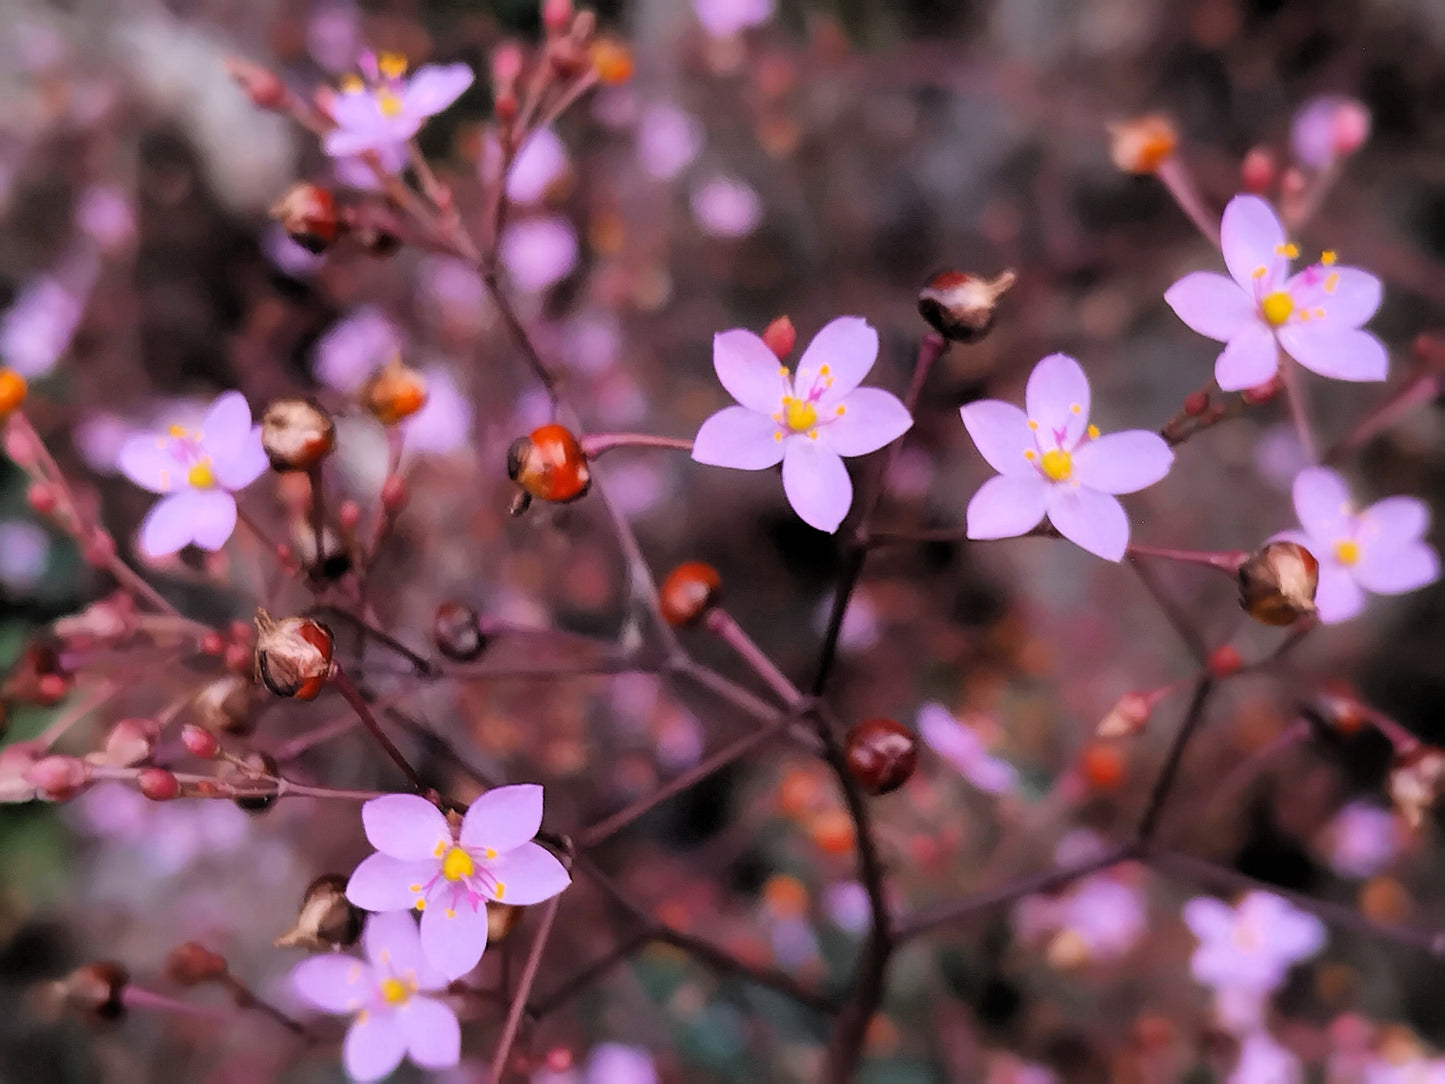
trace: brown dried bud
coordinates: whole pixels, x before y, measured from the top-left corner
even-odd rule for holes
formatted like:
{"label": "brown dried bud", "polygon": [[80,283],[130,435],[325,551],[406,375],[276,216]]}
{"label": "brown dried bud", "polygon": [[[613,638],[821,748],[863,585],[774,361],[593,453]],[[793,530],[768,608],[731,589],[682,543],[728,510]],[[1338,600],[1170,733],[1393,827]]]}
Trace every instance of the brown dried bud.
{"label": "brown dried bud", "polygon": [[1412,753],[1399,757],[1389,776],[1388,787],[1391,798],[1397,809],[1412,829],[1419,828],[1425,814],[1432,808],[1439,794],[1441,784],[1445,777],[1445,752],[1431,747],[1421,747]]}
{"label": "brown dried bud", "polygon": [[661,614],[672,626],[685,627],[698,623],[718,601],[721,593],[720,574],[711,566],[701,562],[688,562],[673,568],[658,590]]}
{"label": "brown dried bud", "polygon": [[478,614],[470,607],[456,601],[449,601],[441,604],[436,611],[433,624],[433,639],[439,651],[448,658],[461,663],[471,662],[480,657],[487,645],[487,639],[481,629]]}
{"label": "brown dried bud", "polygon": [[69,1007],[107,1021],[118,1020],[124,1013],[124,991],[129,982],[128,970],[122,965],[113,961],[98,961],[78,968],[59,984],[63,1000]]}
{"label": "brown dried bud", "polygon": [[333,194],[329,190],[308,182],[301,182],[293,185],[270,210],[270,215],[279,222],[292,241],[313,254],[320,254],[330,247],[340,236],[342,225]]}
{"label": "brown dried bud", "polygon": [[1138,692],[1130,692],[1123,695],[1098,724],[1094,735],[1102,740],[1135,735],[1142,731],[1148,723],[1155,701],[1149,694]]}
{"label": "brown dried bud", "polygon": [[363,915],[346,897],[347,877],[335,874],[327,874],[316,878],[305,891],[295,926],[273,942],[277,948],[303,948],[322,952],[335,947],[346,948],[356,943],[362,931]]}
{"label": "brown dried bud", "polygon": [[1241,563],[1238,573],[1240,603],[1244,610],[1257,620],[1273,626],[1286,626],[1303,617],[1312,617],[1316,612],[1314,601],[1318,580],[1318,562],[1308,550],[1294,542],[1278,541],[1270,543]]}
{"label": "brown dried bud", "polygon": [[196,942],[187,942],[172,949],[167,958],[166,969],[168,976],[180,986],[192,986],[217,979],[227,974],[228,968],[226,959]]}
{"label": "brown dried bud", "polygon": [[142,795],[151,801],[171,801],[181,796],[181,784],[174,774],[164,768],[152,767],[141,770],[137,776],[137,787]]}
{"label": "brown dried bud", "polygon": [[845,754],[848,767],[853,777],[868,793],[876,796],[886,794],[898,788],[910,778],[917,764],[917,739],[914,732],[891,719],[875,718],[857,724],[847,732]]}
{"label": "brown dried bud", "polygon": [[311,470],[333,451],[335,444],[335,426],[330,416],[317,405],[303,399],[283,399],[272,402],[266,408],[261,418],[262,444],[273,469],[282,472]]}
{"label": "brown dried bud", "polygon": [[987,335],[993,324],[998,298],[1016,283],[1016,274],[1009,269],[991,280],[950,269],[934,275],[919,293],[918,310],[925,320],[946,339],[966,343],[977,342]]}
{"label": "brown dried bud", "polygon": [[153,754],[160,727],[156,720],[136,717],[119,720],[108,732],[103,749],[89,754],[85,758],[88,764],[114,767],[130,767],[148,760]]}
{"label": "brown dried bud", "polygon": [[508,448],[507,473],[527,497],[562,503],[578,499],[585,495],[590,485],[590,469],[585,455],[575,435],[561,425],[549,424],[538,428],[526,437],[519,438]]}
{"label": "brown dried bud", "polygon": [[40,797],[53,801],[65,801],[79,794],[91,780],[91,774],[88,765],[77,757],[61,755],[51,755],[37,760],[23,771],[24,780],[35,788]]}
{"label": "brown dried bud", "polygon": [[280,768],[273,756],[263,752],[250,752],[243,757],[239,765],[228,761],[222,764],[222,773],[230,787],[247,791],[243,796],[234,798],[235,804],[248,813],[263,813],[274,805],[278,797],[275,780]]}
{"label": "brown dried bud", "polygon": [[228,72],[248,97],[260,108],[273,111],[281,111],[287,105],[289,93],[279,77],[269,69],[244,59],[231,57],[224,62]]}
{"label": "brown dried bud", "polygon": [[786,359],[796,347],[797,334],[796,329],[788,316],[784,315],[773,320],[762,333],[762,338],[776,357],[781,361]]}
{"label": "brown dried bud", "polygon": [[333,635],[325,626],[309,618],[293,617],[274,619],[263,609],[257,609],[255,617],[257,636],[255,655],[256,673],[268,688],[278,696],[309,700],[315,698],[331,675],[334,644]]}
{"label": "brown dried bud", "polygon": [[488,924],[488,942],[492,944],[501,943],[517,925],[523,913],[523,908],[488,901],[486,905]]}
{"label": "brown dried bud", "polygon": [[[199,690],[190,704],[197,723],[208,730],[238,736],[246,736],[253,732],[256,712],[256,690],[249,680],[232,673],[217,678]],[[248,671],[254,668],[253,651],[247,645],[234,643],[227,648],[228,657],[232,651],[244,654]],[[195,753],[200,756],[214,754]]]}
{"label": "brown dried bud", "polygon": [[1153,174],[1171,157],[1177,146],[1178,140],[1174,127],[1168,119],[1158,115],[1148,115],[1108,126],[1111,139],[1111,157],[1116,167],[1125,172],[1140,175]]}
{"label": "brown dried bud", "polygon": [[360,394],[361,404],[384,425],[391,426],[418,412],[427,402],[427,390],[425,381],[421,374],[405,365],[398,353],[365,383]]}

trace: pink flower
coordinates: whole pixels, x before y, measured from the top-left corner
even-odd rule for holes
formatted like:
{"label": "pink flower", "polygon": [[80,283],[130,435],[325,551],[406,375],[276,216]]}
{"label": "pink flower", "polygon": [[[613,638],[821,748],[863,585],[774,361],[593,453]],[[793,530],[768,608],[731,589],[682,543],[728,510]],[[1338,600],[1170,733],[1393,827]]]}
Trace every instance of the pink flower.
{"label": "pink flower", "polygon": [[1320,619],[1326,623],[1342,622],[1357,615],[1365,605],[1364,591],[1388,595],[1412,592],[1440,578],[1439,554],[1422,540],[1431,520],[1428,506],[1413,497],[1389,497],[1357,513],[1342,478],[1329,468],[1313,467],[1300,472],[1293,483],[1293,502],[1303,530],[1284,532],[1275,537],[1294,541],[1309,550],[1319,562],[1319,577],[1315,600]]}
{"label": "pink flower", "polygon": [[348,955],[316,955],[300,963],[291,973],[291,985],[304,1000],[325,1012],[355,1016],[343,1043],[343,1062],[348,1075],[356,1081],[373,1081],[389,1075],[405,1057],[424,1069],[444,1069],[456,1065],[460,1056],[460,1026],[452,1009],[441,1000],[423,995],[444,991],[448,980],[426,961],[415,922],[409,915],[399,912],[369,917],[362,940],[366,963]]}
{"label": "pink flower", "polygon": [[1237,1063],[1228,1078],[1226,1084],[1298,1084],[1305,1078],[1300,1059],[1287,1048],[1278,1043],[1267,1031],[1260,1029],[1253,1031],[1243,1039]]}
{"label": "pink flower", "polygon": [[731,37],[768,21],[773,16],[774,0],[693,0],[694,9],[700,22],[709,35],[720,38]]}
{"label": "pink flower", "polygon": [[502,786],[484,794],[472,804],[455,835],[445,816],[433,805],[417,795],[392,794],[369,801],[361,808],[367,838],[378,851],[355,868],[347,888],[348,898],[357,906],[373,912],[421,909],[421,945],[428,961],[450,980],[462,976],[476,966],[487,944],[486,900],[524,906],[551,898],[570,884],[569,873],[551,853],[533,841],[542,820],[542,787],[535,785]]}
{"label": "pink flower", "polygon": [[714,368],[723,386],[741,405],[724,408],[707,419],[696,434],[692,456],[697,462],[746,470],[770,468],[781,462],[785,494],[802,520],[822,531],[835,532],[852,503],[852,484],[841,458],[872,453],[902,435],[913,424],[908,412],[894,396],[880,389],[858,387],[878,356],[878,333],[860,317],[839,317],[819,331],[801,357],[793,379],[760,337],[742,328],[719,333],[714,338]]}
{"label": "pink flower", "polygon": [[[506,196],[515,204],[529,204],[541,201],[552,187],[565,173],[569,165],[569,157],[565,145],[552,129],[543,127],[539,129],[523,143],[514,157],[506,182]],[[488,151],[497,158],[496,162],[483,164],[492,166],[490,173],[494,174],[500,162],[500,147],[494,143],[488,145]]]}
{"label": "pink flower", "polygon": [[763,217],[762,201],[755,190],[743,181],[728,177],[715,177],[694,189],[690,199],[693,215],[702,232],[715,238],[732,239],[744,237],[756,230]]}
{"label": "pink flower", "polygon": [[233,493],[246,487],[267,469],[268,462],[261,444],[260,427],[252,424],[250,408],[241,392],[231,391],[218,396],[195,429],[172,425],[164,434],[134,435],[123,444],[118,457],[119,470],[136,485],[166,497],[151,507],[140,527],[140,549],[151,558],[169,555],[192,543],[209,550],[218,550],[233,533],[238,513]]}
{"label": "pink flower", "polygon": [[975,540],[1018,536],[1034,528],[1045,514],[1060,534],[1086,550],[1111,561],[1123,558],[1130,532],[1124,510],[1114,495],[1136,492],[1164,478],[1173,462],[1173,453],[1158,434],[1136,429],[1101,437],[1098,428],[1088,424],[1091,389],[1077,361],[1061,353],[1042,358],[1031,373],[1026,390],[1027,413],[1010,404],[994,400],[977,401],[961,408],[963,422],[983,457],[1000,474],[980,487],[967,508],[967,534]]}
{"label": "pink flower", "polygon": [[526,293],[541,293],[566,278],[577,265],[579,250],[577,235],[572,225],[565,217],[555,216],[524,219],[509,224],[504,230],[499,245],[501,261],[514,285]]}
{"label": "pink flower", "polygon": [[1017,783],[1016,770],[1006,761],[989,755],[977,730],[960,722],[940,703],[926,703],[919,709],[916,722],[920,737],[937,754],[957,770],[976,788],[990,794],[1002,794],[1011,791]]}
{"label": "pink flower", "polygon": [[652,177],[664,181],[674,179],[694,160],[701,149],[704,138],[703,126],[697,119],[675,106],[665,103],[657,103],[648,106],[643,112],[637,131],[637,150],[643,169]]}
{"label": "pink flower", "polygon": [[1344,877],[1369,878],[1383,870],[1394,860],[1402,841],[1402,824],[1393,812],[1362,801],[1355,801],[1342,808],[1331,821],[1324,834],[1329,862],[1336,873]]}
{"label": "pink flower", "polygon": [[1281,985],[1290,967],[1319,953],[1326,943],[1325,928],[1318,918],[1300,910],[1281,897],[1268,892],[1256,891],[1246,894],[1235,909],[1212,897],[1196,897],[1184,906],[1183,919],[1200,942],[1189,963],[1194,979],[1217,990],[1233,990],[1264,995]]}
{"label": "pink flower", "polygon": [[367,50],[359,59],[362,77],[352,76],[343,81],[340,92],[332,96],[327,107],[337,126],[325,134],[322,145],[328,155],[338,158],[353,158],[369,151],[377,153],[386,169],[397,173],[406,163],[408,142],[420,129],[426,120],[448,108],[473,83],[474,73],[464,64],[421,66],[410,78],[405,78],[406,60],[395,54],[376,55]]}
{"label": "pink flower", "polygon": [[1359,328],[1376,312],[1381,300],[1380,280],[1360,269],[1336,265],[1334,253],[1326,251],[1319,262],[1289,277],[1289,261],[1298,256],[1298,247],[1286,241],[1283,227],[1267,202],[1254,195],[1239,195],[1226,206],[1221,225],[1221,247],[1231,278],[1213,272],[1194,272],[1177,281],[1165,294],[1166,301],[1192,330],[1227,344],[1216,361],[1215,378],[1222,390],[1233,391],[1266,384],[1278,369],[1280,347],[1300,364],[1322,376],[1349,381],[1376,381],[1385,379],[1389,358],[1381,341]]}
{"label": "pink flower", "polygon": [[1296,114],[1292,122],[1290,142],[1296,160],[1312,169],[1320,170],[1358,151],[1370,135],[1372,120],[1369,109],[1360,101],[1346,96],[1326,95],[1309,100]]}

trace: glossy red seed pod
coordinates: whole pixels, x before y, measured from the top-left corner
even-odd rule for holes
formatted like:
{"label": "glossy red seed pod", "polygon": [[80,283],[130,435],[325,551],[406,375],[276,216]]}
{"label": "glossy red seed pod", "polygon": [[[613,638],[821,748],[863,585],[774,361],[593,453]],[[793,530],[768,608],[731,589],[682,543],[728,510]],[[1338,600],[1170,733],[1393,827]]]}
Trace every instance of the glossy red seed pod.
{"label": "glossy red seed pod", "polygon": [[538,428],[529,435],[514,442],[508,452],[507,468],[509,477],[530,497],[553,502],[567,502],[583,497],[590,486],[590,471],[586,457],[575,435],[561,425],[549,424]]}
{"label": "glossy red seed pod", "polygon": [[845,743],[845,754],[848,767],[855,780],[869,793],[876,796],[886,794],[898,788],[910,778],[917,765],[917,739],[915,733],[892,719],[875,718],[861,722],[849,730]]}
{"label": "glossy red seed pod", "polygon": [[721,581],[718,572],[711,566],[701,562],[688,562],[678,566],[671,571],[661,585],[659,591],[660,608],[663,616],[670,624],[681,627],[696,624],[716,602],[720,595]]}

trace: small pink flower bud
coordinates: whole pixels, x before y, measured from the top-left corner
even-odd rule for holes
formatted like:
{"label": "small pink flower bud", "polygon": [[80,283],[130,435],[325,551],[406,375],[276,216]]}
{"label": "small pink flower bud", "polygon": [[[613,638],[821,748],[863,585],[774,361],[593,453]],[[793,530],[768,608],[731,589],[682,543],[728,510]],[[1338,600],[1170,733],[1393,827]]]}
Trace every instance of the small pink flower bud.
{"label": "small pink flower bud", "polygon": [[248,645],[237,643],[230,643],[226,648],[224,654],[224,666],[233,676],[244,676],[253,674],[253,651]]}
{"label": "small pink flower bud", "polygon": [[1359,101],[1351,99],[1343,102],[1338,107],[1332,127],[1333,149],[1338,156],[1343,157],[1356,153],[1369,138],[1372,126],[1372,117],[1367,107]]}
{"label": "small pink flower bud", "polygon": [[24,773],[25,780],[37,790],[42,797],[52,801],[65,801],[79,794],[90,781],[90,770],[84,762],[76,757],[61,755],[51,755],[36,761]]}
{"label": "small pink flower bud", "polygon": [[792,353],[796,345],[797,335],[796,329],[788,316],[784,315],[773,320],[763,332],[761,337],[778,359],[782,362]]}
{"label": "small pink flower bud", "polygon": [[398,475],[392,475],[385,480],[380,495],[381,506],[388,515],[396,515],[404,509],[408,499],[408,488],[404,478]]}
{"label": "small pink flower bud", "polygon": [[161,768],[152,767],[141,770],[137,776],[137,787],[141,794],[148,799],[156,802],[169,801],[178,798],[181,793],[181,786],[176,776],[169,771]]}
{"label": "small pink flower bud", "polygon": [[1231,645],[1224,645],[1211,652],[1208,658],[1207,666],[1210,676],[1216,679],[1222,679],[1230,677],[1239,671],[1243,665],[1241,657],[1237,649]]}
{"label": "small pink flower bud", "polygon": [[37,458],[34,440],[29,432],[16,425],[5,426],[4,445],[5,453],[15,464],[23,469],[29,470],[35,467]]}
{"label": "small pink flower bud", "polygon": [[1282,389],[1282,381],[1277,374],[1264,384],[1244,390],[1241,394],[1244,401],[1252,405],[1261,405],[1275,399]]}
{"label": "small pink flower bud", "polygon": [[1273,185],[1276,174],[1276,165],[1273,154],[1267,149],[1262,147],[1254,147],[1246,154],[1241,166],[1241,185],[1244,191],[1260,195],[1266,194]]}
{"label": "small pink flower bud", "polygon": [[225,59],[225,67],[231,76],[257,107],[278,112],[286,106],[289,96],[285,86],[277,75],[267,68],[244,59],[233,57]]}
{"label": "small pink flower bud", "polygon": [[337,520],[340,527],[346,531],[354,531],[359,527],[362,516],[362,510],[360,504],[354,500],[347,499],[340,504],[337,514]]}
{"label": "small pink flower bud", "polygon": [[33,511],[40,515],[47,516],[54,512],[58,505],[59,499],[54,487],[46,483],[36,482],[29,486],[27,493],[27,502]]}
{"label": "small pink flower bud", "polygon": [[225,641],[219,632],[211,631],[202,635],[198,645],[199,651],[203,654],[220,657],[225,651]]}
{"label": "small pink flower bud", "polygon": [[346,897],[347,877],[335,874],[327,874],[316,878],[305,891],[295,926],[288,932],[275,939],[274,944],[279,948],[295,947],[318,951],[349,947],[357,942],[362,931],[363,915]]}
{"label": "small pink flower bud", "polygon": [[1312,617],[1316,611],[1314,600],[1318,581],[1318,561],[1308,550],[1294,542],[1276,541],[1268,544],[1244,561],[1237,572],[1241,606],[1251,616],[1263,623],[1278,626],[1288,625],[1303,617]]}
{"label": "small pink flower bud", "polygon": [[193,986],[220,978],[228,973],[228,965],[225,958],[194,941],[176,946],[167,956],[166,972],[173,981],[182,986]]}
{"label": "small pink flower bud", "polygon": [[95,568],[107,568],[116,555],[116,546],[114,540],[108,532],[95,528],[84,542],[83,553],[85,560]]}
{"label": "small pink flower bud", "polygon": [[1116,167],[1125,172],[1140,175],[1153,174],[1173,155],[1178,143],[1177,133],[1168,119],[1158,115],[1148,115],[1108,126],[1111,139],[1111,156]]}
{"label": "small pink flower bud", "polygon": [[290,617],[274,619],[263,609],[257,609],[255,619],[257,634],[255,657],[256,671],[265,685],[278,696],[309,700],[315,698],[331,675],[334,644],[331,632],[324,626],[310,618]]}
{"label": "small pink flower bud", "polygon": [[136,717],[119,720],[109,731],[103,751],[86,758],[90,763],[116,767],[129,767],[147,761],[154,752],[159,726],[154,719]]}
{"label": "small pink flower bud", "polygon": [[330,416],[317,405],[302,399],[275,400],[267,406],[261,418],[262,444],[273,468],[278,472],[307,471],[315,468],[335,447],[335,426]]}
{"label": "small pink flower bud", "polygon": [[1095,736],[1101,739],[1110,739],[1130,736],[1140,733],[1148,723],[1156,700],[1147,693],[1129,692],[1120,698],[1095,728]]}
{"label": "small pink flower bud", "polygon": [[180,736],[182,744],[191,755],[203,759],[211,759],[220,753],[220,743],[218,737],[211,731],[197,724],[189,723],[182,725]]}
{"label": "small pink flower bud", "polygon": [[1209,393],[1197,391],[1186,396],[1183,405],[1183,412],[1192,417],[1202,416],[1208,409],[1210,405]]}
{"label": "small pink flower bud", "polygon": [[574,13],[571,0],[543,0],[541,7],[541,23],[549,36],[555,36],[567,32],[571,25]]}
{"label": "small pink flower bud", "polygon": [[47,674],[39,677],[36,682],[34,700],[40,706],[52,706],[58,703],[68,695],[70,687],[68,679],[60,674]]}
{"label": "small pink flower bud", "polygon": [[918,312],[945,339],[967,343],[979,341],[986,336],[993,324],[998,300],[1016,281],[1016,274],[1008,269],[991,280],[958,271],[950,270],[934,275],[920,292],[918,300]]}
{"label": "small pink flower bud", "polygon": [[493,50],[491,60],[492,79],[494,87],[499,90],[513,86],[522,74],[525,61],[524,51],[519,43],[509,41],[502,44]]}

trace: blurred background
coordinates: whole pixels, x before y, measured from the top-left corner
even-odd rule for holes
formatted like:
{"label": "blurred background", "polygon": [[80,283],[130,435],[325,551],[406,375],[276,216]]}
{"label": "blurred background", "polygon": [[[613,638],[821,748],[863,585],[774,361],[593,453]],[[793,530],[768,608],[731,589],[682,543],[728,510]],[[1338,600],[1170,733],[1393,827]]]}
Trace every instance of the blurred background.
{"label": "blurred background", "polygon": [[[1216,212],[1239,188],[1240,159],[1256,146],[1287,163],[1291,117],[1317,94],[1349,94],[1369,107],[1374,129],[1299,242],[1307,259],[1326,247],[1385,280],[1385,302],[1370,327],[1389,345],[1397,382],[1445,302],[1445,10],[1437,1],[1003,0],[980,2],[645,0],[597,5],[602,30],[631,48],[633,78],[603,87],[525,148],[511,175],[503,265],[542,351],[565,367],[588,429],[686,437],[727,400],[711,370],[713,332],[791,316],[803,344],[834,315],[864,315],[883,337],[871,382],[902,394],[921,333],[916,290],[937,269],[1019,273],[989,339],[948,352],[927,388],[878,522],[883,529],[956,526],[987,470],[958,421],[958,406],[982,396],[1017,400],[1036,360],[1061,349],[1086,367],[1101,428],[1159,428],[1210,375],[1217,346],[1185,328],[1161,299],[1175,278],[1220,262],[1154,178],[1124,175],[1111,163],[1108,124],[1148,111],[1171,116],[1204,199]],[[31,380],[30,417],[127,556],[149,498],[115,471],[125,435],[196,413],[222,389],[240,388],[256,409],[278,395],[312,394],[339,412],[335,489],[372,508],[386,468],[385,437],[348,396],[395,348],[428,376],[432,401],[406,432],[411,501],[381,559],[375,606],[388,631],[423,651],[437,604],[456,598],[500,619],[617,638],[629,625],[625,570],[598,501],[507,516],[506,447],[547,411],[474,271],[412,248],[382,258],[349,245],[317,257],[291,242],[266,212],[294,180],[332,177],[312,136],[248,101],[222,63],[234,54],[274,68],[298,92],[339,81],[367,46],[477,69],[474,88],[424,130],[421,143],[474,218],[497,153],[488,136],[490,54],[501,41],[539,33],[535,3],[0,2],[0,357]],[[1187,697],[1166,698],[1142,736],[1102,746],[1092,730],[1122,694],[1189,677],[1190,656],[1136,576],[1056,540],[893,547],[874,557],[849,613],[830,699],[847,723],[882,715],[910,724],[931,701],[964,720],[1017,775],[999,795],[926,748],[914,780],[874,806],[899,910],[959,896],[1130,831]],[[340,1080],[334,1049],[304,1050],[266,1018],[244,1013],[231,1027],[138,1015],[106,1028],[40,1011],[34,984],[103,956],[162,987],[169,948],[193,938],[225,954],[246,983],[279,999],[298,953],[273,949],[313,876],[350,870],[368,851],[354,805],[291,798],[256,816],[225,802],[150,803],[125,788],[99,785],[73,801],[0,807],[0,1079],[15,1080]],[[1278,742],[1326,679],[1342,679],[1428,741],[1445,742],[1445,590],[1437,585],[1310,636],[1284,667],[1222,688],[1188,757],[1162,831],[1169,845],[1391,921],[1433,927],[1445,919],[1445,860],[1433,821],[1408,834],[1381,793],[1391,749],[1373,730],[1332,742]],[[1124,916],[1102,945],[1054,898],[947,927],[898,954],[860,1080],[1225,1080],[1237,1051],[1187,967],[1194,942],[1178,913],[1194,890],[1142,868],[1121,868],[1090,915]],[[847,823],[823,766],[788,748],[748,760],[641,820],[598,858],[666,921],[825,986],[845,983],[865,928]],[[367,678],[490,777],[546,784],[549,828],[574,832],[656,786],[750,725],[715,702],[665,689],[650,675],[409,685],[379,662]],[[810,680],[838,566],[838,541],[799,522],[774,475],[701,468],[679,452],[616,451],[601,470],[659,577],[679,560],[705,559],[721,571],[730,610],[790,677]],[[807,1010],[653,947],[523,1035],[537,1073],[641,1081],[640,1058],[664,1080],[810,1079],[825,1031]],[[1188,441],[1166,482],[1127,500],[1136,542],[1196,549],[1251,549],[1295,522],[1287,488],[1304,459],[1278,401]],[[1277,998],[1276,1036],[1320,1072],[1356,1021],[1376,1052],[1445,1046],[1439,964],[1424,955],[1343,934]],[[0,660],[20,659],[36,633],[108,589],[70,543],[27,509],[24,477],[7,463],[0,474]],[[188,614],[215,624],[247,619],[273,574],[267,549],[243,533],[224,550],[145,571]],[[1438,403],[1372,440],[1344,470],[1362,503],[1403,492],[1440,507],[1445,477]],[[1212,647],[1231,642],[1252,659],[1280,637],[1243,619],[1228,581],[1206,569],[1159,567],[1159,580]],[[127,684],[120,715],[148,715],[185,702],[215,671],[118,657],[98,663]],[[609,950],[623,926],[580,880],[564,905],[545,979]],[[297,757],[295,776],[337,787],[395,789],[399,781],[359,733]],[[1327,444],[1389,393],[1308,378],[1317,426]],[[266,706],[244,742],[271,751],[344,708],[326,697],[312,705]],[[294,529],[294,496],[268,476],[242,496],[242,508],[279,537]],[[480,1079],[500,1020],[470,1024],[458,1081]],[[477,785],[446,767],[433,743],[406,733],[405,749],[464,796]],[[34,736],[59,709],[9,702],[9,741]],[[1363,815],[1371,862],[1341,858],[1341,840]],[[688,645],[741,679],[747,675],[699,634]],[[533,649],[499,643],[498,667]]]}

